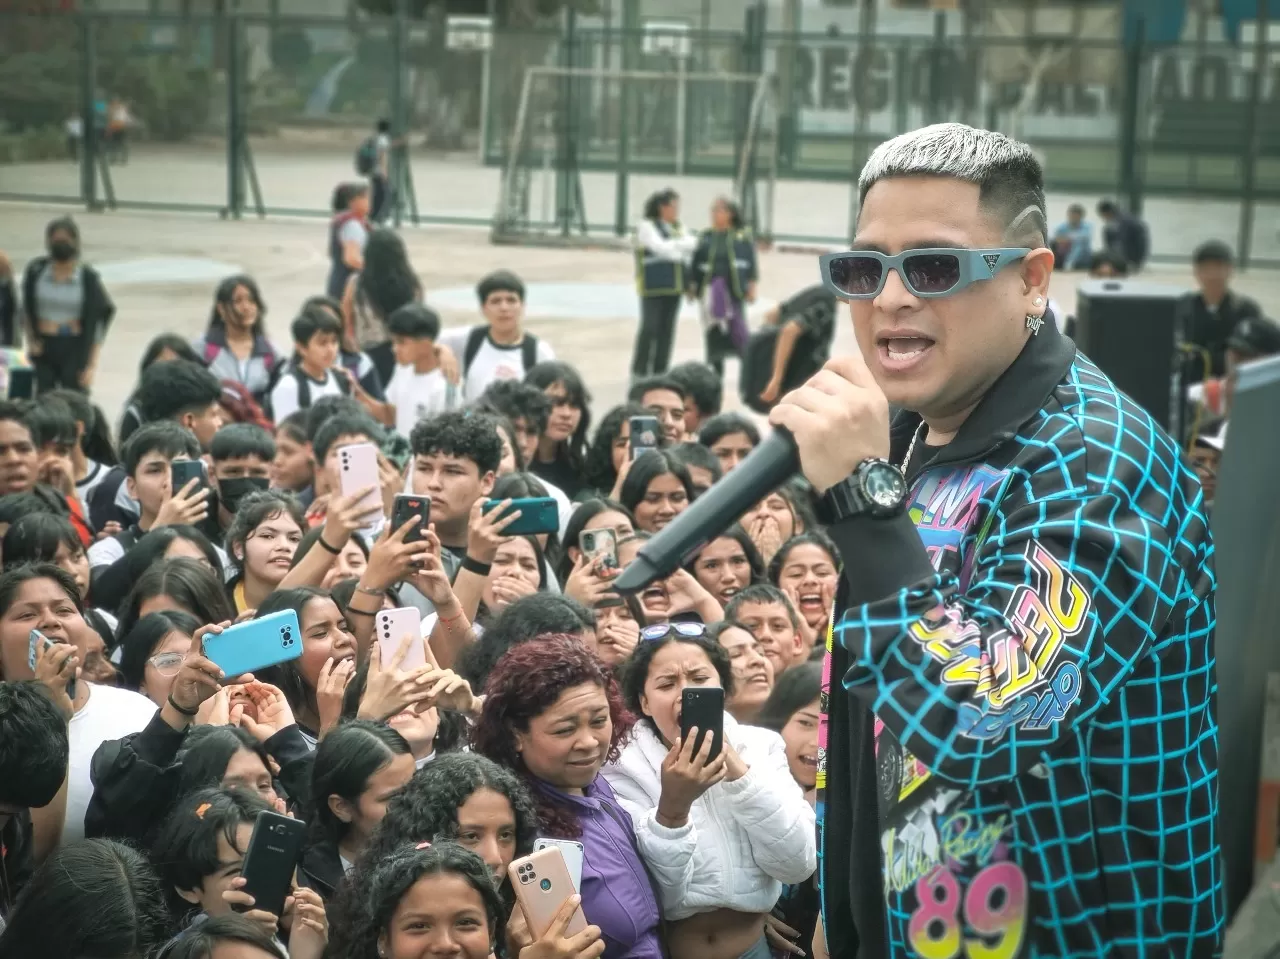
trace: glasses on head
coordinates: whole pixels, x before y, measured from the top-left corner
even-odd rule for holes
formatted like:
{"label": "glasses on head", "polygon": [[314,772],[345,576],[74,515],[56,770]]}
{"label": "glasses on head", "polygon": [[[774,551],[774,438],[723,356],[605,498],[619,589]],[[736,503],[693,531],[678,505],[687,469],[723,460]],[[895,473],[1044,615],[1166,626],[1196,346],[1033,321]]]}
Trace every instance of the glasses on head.
{"label": "glasses on head", "polygon": [[700,623],[680,622],[647,625],[640,630],[640,638],[644,641],[657,641],[665,638],[673,632],[680,636],[692,638],[704,636],[706,632],[706,626]]}
{"label": "glasses on head", "polygon": [[163,676],[175,675],[181,667],[185,655],[177,652],[166,652],[150,657],[147,662],[159,673]]}
{"label": "glasses on head", "polygon": [[1028,248],[978,249],[934,248],[907,250],[892,256],[875,251],[852,251],[824,254],[819,259],[823,285],[838,297],[845,299],[872,299],[883,291],[889,272],[896,271],[906,288],[918,298],[952,296],[973,283],[993,279],[1000,270],[1021,260],[1032,251]]}

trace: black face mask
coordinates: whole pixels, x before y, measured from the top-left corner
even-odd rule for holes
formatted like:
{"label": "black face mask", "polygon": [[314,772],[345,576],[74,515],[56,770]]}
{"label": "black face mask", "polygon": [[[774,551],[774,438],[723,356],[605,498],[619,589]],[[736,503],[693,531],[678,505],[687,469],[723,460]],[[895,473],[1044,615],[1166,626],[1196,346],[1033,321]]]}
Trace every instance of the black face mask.
{"label": "black face mask", "polygon": [[50,253],[53,259],[60,262],[66,262],[76,258],[78,251],[76,245],[68,240],[56,240],[50,246]]}
{"label": "black face mask", "polygon": [[229,512],[235,513],[244,499],[251,494],[258,491],[266,491],[269,487],[269,479],[262,477],[239,477],[219,480],[219,499]]}

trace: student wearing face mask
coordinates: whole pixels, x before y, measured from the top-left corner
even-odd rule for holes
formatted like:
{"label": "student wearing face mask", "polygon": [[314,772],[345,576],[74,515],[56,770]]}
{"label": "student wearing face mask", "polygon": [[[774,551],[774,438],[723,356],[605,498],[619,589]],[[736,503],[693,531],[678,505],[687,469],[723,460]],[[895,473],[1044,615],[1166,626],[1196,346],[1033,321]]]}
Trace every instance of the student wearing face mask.
{"label": "student wearing face mask", "polygon": [[252,493],[267,490],[270,486],[270,469],[275,456],[275,443],[270,434],[260,427],[249,423],[233,423],[220,428],[214,436],[210,447],[212,482],[217,494],[218,507],[216,519],[219,533],[228,530],[243,500]]}
{"label": "student wearing face mask", "polygon": [[102,342],[116,311],[97,271],[80,259],[80,236],[77,224],[69,216],[50,221],[45,234],[48,256],[39,257],[28,263],[22,283],[25,331],[28,341],[27,352],[36,371],[37,389],[41,392],[63,387],[87,391],[92,386]]}

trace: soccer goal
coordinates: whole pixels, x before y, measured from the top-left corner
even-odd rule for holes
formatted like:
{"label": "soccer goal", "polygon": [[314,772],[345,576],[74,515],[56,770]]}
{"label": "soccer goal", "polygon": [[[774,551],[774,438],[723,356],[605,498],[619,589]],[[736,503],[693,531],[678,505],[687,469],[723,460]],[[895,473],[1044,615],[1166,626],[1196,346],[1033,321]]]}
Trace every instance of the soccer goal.
{"label": "soccer goal", "polygon": [[494,242],[576,246],[609,243],[608,236],[626,236],[639,218],[646,195],[669,185],[681,194],[685,222],[701,224],[714,197],[728,195],[740,205],[745,225],[761,239],[771,238],[777,162],[777,107],[773,75],[686,72],[684,57],[670,57],[671,71],[534,66],[526,70],[507,148],[492,234]]}

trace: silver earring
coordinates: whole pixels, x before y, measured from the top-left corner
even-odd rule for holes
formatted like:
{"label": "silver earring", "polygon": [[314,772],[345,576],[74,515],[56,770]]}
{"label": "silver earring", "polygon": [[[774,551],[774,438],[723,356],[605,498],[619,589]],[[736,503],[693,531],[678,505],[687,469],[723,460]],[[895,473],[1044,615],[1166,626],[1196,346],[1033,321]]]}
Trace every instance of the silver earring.
{"label": "silver earring", "polygon": [[1027,329],[1031,331],[1033,336],[1039,333],[1043,324],[1043,316],[1032,314],[1027,314],[1025,318],[1025,324]]}
{"label": "silver earring", "polygon": [[1034,301],[1034,305],[1038,307],[1043,305],[1044,301],[1042,297],[1037,296]]}

